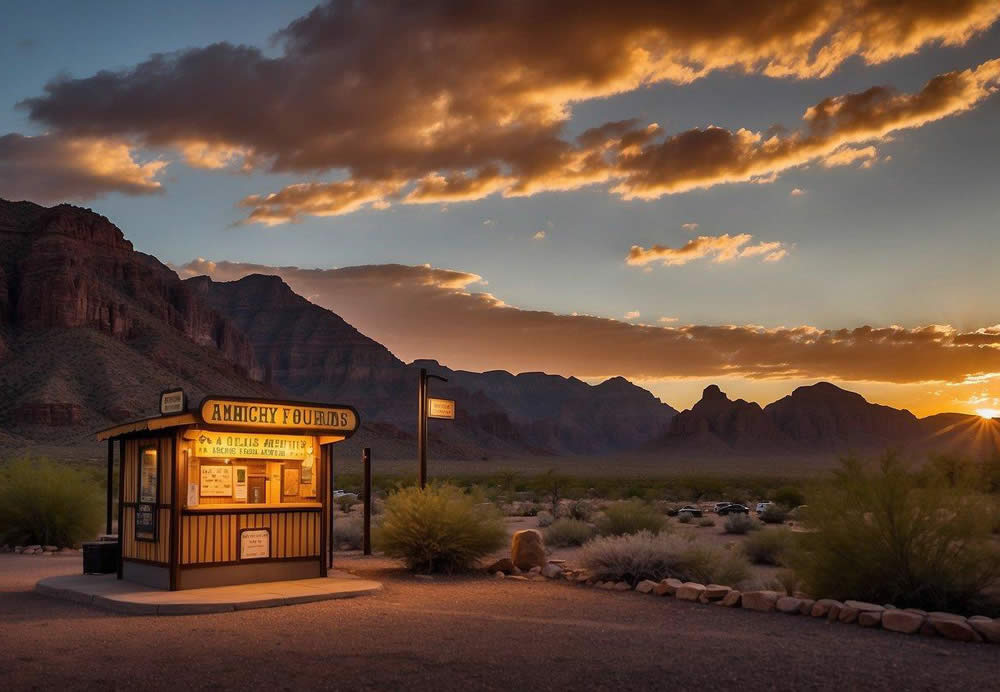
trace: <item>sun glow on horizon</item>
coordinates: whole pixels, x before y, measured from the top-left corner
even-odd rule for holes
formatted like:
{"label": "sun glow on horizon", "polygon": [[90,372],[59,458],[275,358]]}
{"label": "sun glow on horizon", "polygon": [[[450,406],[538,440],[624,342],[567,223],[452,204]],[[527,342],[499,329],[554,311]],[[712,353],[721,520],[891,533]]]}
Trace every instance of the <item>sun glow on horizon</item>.
{"label": "sun glow on horizon", "polygon": [[994,408],[979,408],[975,410],[976,414],[985,419],[1000,418],[1000,409]]}

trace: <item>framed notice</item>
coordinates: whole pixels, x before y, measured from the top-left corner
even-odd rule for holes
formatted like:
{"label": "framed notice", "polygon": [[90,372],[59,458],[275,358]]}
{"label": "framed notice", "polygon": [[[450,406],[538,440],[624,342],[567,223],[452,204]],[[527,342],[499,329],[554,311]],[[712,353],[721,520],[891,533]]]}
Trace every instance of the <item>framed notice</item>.
{"label": "framed notice", "polygon": [[215,466],[202,464],[200,468],[200,496],[205,497],[233,497],[233,478],[232,467],[228,465],[219,465]]}
{"label": "framed notice", "polygon": [[139,449],[139,486],[137,490],[137,497],[138,501],[135,508],[135,521],[134,530],[136,540],[149,541],[157,541],[157,527],[158,479],[159,473],[157,448],[153,447]]}
{"label": "framed notice", "polygon": [[265,559],[270,558],[270,528],[257,528],[255,529],[242,529],[239,533],[239,560],[244,560]]}
{"label": "framed notice", "polygon": [[282,492],[283,496],[299,496],[300,474],[299,469],[291,468],[284,468],[282,479]]}
{"label": "framed notice", "polygon": [[437,419],[451,420],[455,419],[455,401],[451,400],[434,398],[427,398],[427,417]]}
{"label": "framed notice", "polygon": [[246,466],[237,466],[233,468],[234,478],[234,490],[233,499],[239,501],[247,501],[247,491],[248,475]]}

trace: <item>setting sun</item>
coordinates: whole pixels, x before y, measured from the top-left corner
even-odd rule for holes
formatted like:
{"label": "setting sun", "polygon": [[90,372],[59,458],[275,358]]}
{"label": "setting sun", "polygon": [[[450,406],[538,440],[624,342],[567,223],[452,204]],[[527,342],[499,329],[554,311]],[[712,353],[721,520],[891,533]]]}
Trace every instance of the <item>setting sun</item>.
{"label": "setting sun", "polygon": [[985,419],[1000,418],[1000,409],[994,408],[980,408],[976,410],[976,414]]}

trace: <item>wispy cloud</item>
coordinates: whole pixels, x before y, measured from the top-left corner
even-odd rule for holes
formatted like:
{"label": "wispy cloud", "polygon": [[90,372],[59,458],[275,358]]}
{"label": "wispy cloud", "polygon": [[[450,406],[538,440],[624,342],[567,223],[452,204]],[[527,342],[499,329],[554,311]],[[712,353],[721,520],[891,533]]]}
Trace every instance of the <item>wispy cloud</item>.
{"label": "wispy cloud", "polygon": [[683,265],[697,259],[710,258],[717,263],[729,262],[740,258],[759,257],[768,262],[777,262],[787,255],[787,250],[781,242],[775,241],[749,244],[753,237],[749,234],[740,234],[734,235],[724,234],[717,236],[699,236],[676,248],[660,245],[654,245],[649,248],[633,245],[626,258],[626,263],[633,266],[641,266],[656,262],[669,266]]}

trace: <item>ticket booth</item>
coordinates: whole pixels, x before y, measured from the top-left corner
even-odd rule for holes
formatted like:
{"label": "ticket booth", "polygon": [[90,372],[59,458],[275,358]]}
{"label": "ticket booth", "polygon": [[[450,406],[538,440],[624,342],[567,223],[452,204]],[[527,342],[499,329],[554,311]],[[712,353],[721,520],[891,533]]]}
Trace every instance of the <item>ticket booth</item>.
{"label": "ticket booth", "polygon": [[356,411],[351,406],[210,396],[190,411],[182,393],[167,391],[161,399],[161,415],[115,426],[96,435],[109,443],[109,461],[116,443],[119,451],[119,487],[118,538],[121,557],[118,578],[171,590],[326,576],[331,563],[331,531],[334,445],[354,434],[360,422]]}

